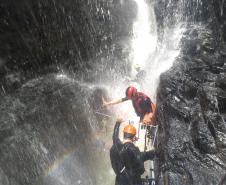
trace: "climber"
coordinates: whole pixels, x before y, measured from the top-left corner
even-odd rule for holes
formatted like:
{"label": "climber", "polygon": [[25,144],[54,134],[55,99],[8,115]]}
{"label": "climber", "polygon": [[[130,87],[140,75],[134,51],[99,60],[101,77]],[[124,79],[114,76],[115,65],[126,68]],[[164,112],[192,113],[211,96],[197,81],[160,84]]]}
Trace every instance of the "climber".
{"label": "climber", "polygon": [[141,92],[138,92],[136,88],[131,86],[127,88],[125,93],[126,95],[126,97],[124,98],[113,100],[109,102],[106,102],[104,98],[102,98],[104,107],[107,106],[117,104],[128,100],[132,100],[132,103],[136,113],[140,118],[140,122],[147,125],[154,124],[155,120],[156,106],[152,102],[148,96]]}
{"label": "climber", "polygon": [[141,70],[141,68],[139,64],[135,64],[134,66],[134,70],[135,69],[137,73],[134,80],[135,81],[139,83],[143,83],[146,77],[146,71],[145,70]]}
{"label": "climber", "polygon": [[118,137],[120,124],[122,123],[122,119],[117,119],[114,129],[113,138],[113,145],[110,150],[110,158],[112,167],[116,175],[115,185],[140,185],[142,184],[141,180],[141,176],[144,172],[144,161],[148,160],[152,160],[156,155],[156,151],[152,150],[153,151],[140,152],[139,148],[134,145],[134,143],[136,140],[136,129],[134,126],[130,125],[125,126],[123,130],[124,138],[122,143],[119,138],[120,137]]}
{"label": "climber", "polygon": [[139,64],[135,64],[134,67],[134,68],[136,72],[136,74],[134,78],[126,77],[126,81],[127,83],[134,82],[135,82],[140,85],[140,89],[143,90],[144,88],[144,84],[146,76],[146,71],[141,69],[140,65]]}

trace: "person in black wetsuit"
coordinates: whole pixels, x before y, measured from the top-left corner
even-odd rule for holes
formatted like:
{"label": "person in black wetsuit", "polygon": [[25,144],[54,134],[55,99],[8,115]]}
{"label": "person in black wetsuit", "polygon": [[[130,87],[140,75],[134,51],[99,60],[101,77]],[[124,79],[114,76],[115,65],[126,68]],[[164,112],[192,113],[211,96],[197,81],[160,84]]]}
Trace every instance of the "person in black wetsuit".
{"label": "person in black wetsuit", "polygon": [[147,74],[146,76],[146,71],[142,69],[141,68],[139,64],[136,64],[135,63],[134,68],[136,72],[136,74],[134,78],[126,77],[125,78],[124,82],[128,84],[128,83],[135,82],[140,85],[140,89],[143,90],[145,89],[145,81]]}
{"label": "person in black wetsuit", "polygon": [[122,119],[118,119],[116,122],[114,129],[113,138],[113,145],[110,150],[110,154],[111,164],[114,171],[116,175],[115,185],[142,185],[141,176],[144,172],[145,171],[144,166],[144,161],[153,159],[155,157],[156,153],[155,151],[141,152],[140,152],[139,148],[134,145],[134,141],[136,140],[136,128],[131,125],[127,125],[124,129],[123,131],[124,135],[124,139],[122,143],[118,137],[120,125],[122,121]]}
{"label": "person in black wetsuit", "polygon": [[134,79],[130,81],[138,82],[136,83],[140,84],[141,88],[142,91],[144,88],[144,84],[146,76],[146,71],[141,69],[140,65],[139,64],[135,64],[134,67],[137,73]]}

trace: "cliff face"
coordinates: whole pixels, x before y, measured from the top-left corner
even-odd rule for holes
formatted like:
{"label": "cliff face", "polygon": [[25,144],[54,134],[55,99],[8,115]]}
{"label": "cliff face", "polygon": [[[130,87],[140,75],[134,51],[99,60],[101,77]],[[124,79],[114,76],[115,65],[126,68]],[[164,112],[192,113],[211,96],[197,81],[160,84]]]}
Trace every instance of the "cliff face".
{"label": "cliff face", "polygon": [[[99,142],[95,133],[100,127],[100,121],[95,116],[92,111],[94,107],[100,105],[97,100],[93,105],[93,99],[98,100],[96,93],[100,95],[101,90],[90,88],[79,84],[66,76],[59,74],[50,74],[30,81],[25,84],[12,96],[6,96],[1,99],[0,106],[1,115],[0,122],[0,184],[9,185],[23,185],[28,184],[45,185],[80,184],[102,184],[102,180],[98,174],[103,174],[110,179],[107,169],[109,165],[105,165],[105,157],[109,155],[103,151],[104,145]],[[79,98],[85,96],[87,98]]]}
{"label": "cliff face", "polygon": [[[174,185],[189,184],[199,185],[210,184],[215,185],[219,183],[226,170],[226,157],[225,153],[226,147],[226,111],[225,107],[226,99],[226,64],[225,21],[221,20],[225,17],[226,6],[224,1],[212,2],[203,1],[198,3],[193,1],[189,3],[184,2],[184,14],[180,18],[187,26],[186,31],[181,41],[181,49],[180,54],[170,70],[161,75],[157,98],[158,110],[158,121],[160,125],[159,139],[158,146],[161,152],[160,158],[158,162],[158,175],[159,184],[170,184]],[[169,8],[165,9],[158,9],[160,27],[170,22],[177,19],[173,15],[171,20],[167,18],[173,10]],[[168,2],[162,1],[162,7],[166,7]],[[160,18],[163,13],[167,17]],[[177,5],[173,0],[172,5]],[[193,5],[197,5],[195,9]]]}
{"label": "cliff face", "polygon": [[[112,79],[115,71],[122,71],[126,73],[128,69],[127,57],[130,45],[128,41],[131,35],[131,27],[136,14],[136,4],[132,1],[107,1],[97,0],[93,1],[85,0],[80,1],[46,0],[33,1],[25,0],[18,1],[0,1],[0,113],[0,185],[24,185],[32,184],[36,185],[95,184],[102,185],[111,184],[114,177],[110,170],[109,154],[105,151],[106,145],[103,140],[106,135],[105,131],[106,125],[106,119],[92,113],[100,107],[103,91],[87,85],[81,84],[72,79],[78,79],[80,83],[84,81],[99,83],[97,79],[107,77]],[[123,61],[121,65],[117,65],[119,60]]]}
{"label": "cliff face", "polygon": [[[106,179],[111,183],[113,176],[109,171],[108,153],[99,152],[105,147],[95,134],[103,120],[92,113],[98,108],[102,90],[96,91],[90,87],[79,84],[71,79],[77,78],[88,82],[98,81],[98,78],[113,78],[120,73],[127,74],[129,70],[128,63],[128,56],[130,49],[129,39],[131,35],[132,24],[136,15],[136,4],[131,0],[98,0],[66,1],[58,0],[14,1],[0,1],[0,113],[0,184],[9,185],[20,185],[33,184],[37,185],[90,184],[106,184]],[[158,27],[159,42],[165,35],[165,28],[183,22],[187,29],[181,41],[181,51],[172,68],[161,76],[158,92],[158,120],[160,127],[158,146],[161,152],[157,163],[158,183],[175,185],[188,184],[209,184],[216,185],[225,172],[226,168],[226,158],[225,154],[226,146],[226,63],[226,1],[206,1],[155,0],[155,10]],[[66,72],[74,78],[70,78],[57,73],[62,71]]]}
{"label": "cliff face", "polygon": [[[129,51],[129,37],[131,36],[132,24],[136,14],[136,4],[132,0],[126,1],[109,0],[105,1],[100,0],[92,1],[87,0],[81,1],[64,1],[60,0],[48,1],[43,0],[33,1],[25,0],[18,2],[10,1],[0,1],[0,71],[1,79],[0,83],[4,85],[6,91],[16,88],[28,80],[44,74],[54,72],[58,72],[63,70],[74,74],[76,78],[83,78],[87,81],[92,81],[97,75],[102,76],[113,69],[116,71],[128,72],[128,63],[127,58]],[[117,65],[119,60],[124,61],[121,66]],[[91,73],[90,71],[97,71]]]}

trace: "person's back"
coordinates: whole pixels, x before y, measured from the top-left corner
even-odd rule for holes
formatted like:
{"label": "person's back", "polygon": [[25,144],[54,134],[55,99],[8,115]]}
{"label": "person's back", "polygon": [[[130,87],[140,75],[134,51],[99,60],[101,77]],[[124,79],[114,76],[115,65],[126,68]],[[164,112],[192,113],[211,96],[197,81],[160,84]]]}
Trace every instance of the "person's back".
{"label": "person's back", "polygon": [[141,154],[138,148],[133,145],[135,144],[131,143],[127,143],[123,144],[121,149],[118,153],[118,150],[114,144],[110,150],[110,156],[112,167],[116,175],[116,185],[120,184],[127,185],[140,185],[141,183],[141,176],[144,172],[144,165],[142,159]]}
{"label": "person's back", "polygon": [[133,142],[136,140],[136,128],[131,125],[127,125],[123,130],[124,134],[124,139],[123,143],[119,140],[118,136],[120,124],[123,121],[117,121],[114,129],[113,138],[113,145],[111,149],[110,150],[110,154],[111,164],[114,171],[116,175],[116,179],[115,184],[118,185],[140,185],[142,184],[141,180],[141,176],[144,172],[144,161],[151,159],[153,159],[155,155],[155,151],[144,152],[140,152],[138,147],[135,146]]}
{"label": "person's back", "polygon": [[137,97],[136,99],[132,99],[132,103],[135,111],[138,117],[139,116],[142,120],[144,116],[147,112],[148,113],[152,112],[151,105],[152,103],[150,99],[146,94],[139,92],[137,93]]}
{"label": "person's back", "polygon": [[132,143],[129,142],[124,144],[122,149],[121,152],[121,157],[123,161],[125,166],[126,172],[130,178],[131,183],[134,184],[141,184],[141,176],[144,172],[144,164],[142,158],[141,153],[137,147]]}

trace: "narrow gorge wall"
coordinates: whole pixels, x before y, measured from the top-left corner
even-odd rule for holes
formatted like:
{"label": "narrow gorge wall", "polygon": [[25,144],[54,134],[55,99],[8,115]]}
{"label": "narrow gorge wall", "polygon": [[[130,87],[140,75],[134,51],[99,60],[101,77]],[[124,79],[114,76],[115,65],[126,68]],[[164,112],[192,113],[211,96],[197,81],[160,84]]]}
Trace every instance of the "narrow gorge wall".
{"label": "narrow gorge wall", "polygon": [[[128,52],[129,46],[128,41],[131,34],[132,24],[136,14],[136,7],[134,1],[107,1],[97,0],[93,1],[85,0],[80,1],[42,0],[34,1],[24,0],[19,1],[0,1],[0,112],[0,185],[39,185],[100,184],[107,185],[104,177],[108,179],[108,184],[112,184],[115,176],[111,171],[107,145],[98,134],[102,131],[105,123],[103,117],[95,115],[93,111],[100,108],[101,103],[102,88],[96,91],[95,83],[100,79],[111,78],[115,71],[122,71],[126,73],[129,69],[125,57]],[[119,66],[117,61],[123,61]]]}
{"label": "narrow gorge wall", "polygon": [[[161,75],[157,98],[158,110],[158,121],[160,125],[158,144],[161,154],[158,163],[158,175],[159,184],[166,184],[179,185],[184,184],[193,185],[200,185],[209,184],[214,185],[218,184],[225,173],[226,169],[226,157],[225,153],[226,147],[226,111],[225,107],[226,99],[226,63],[225,24],[225,17],[226,5],[224,1],[219,1],[215,2],[211,1],[193,1],[189,2],[181,1],[157,1],[156,11],[157,11],[159,23],[159,29],[170,22],[176,23],[176,17],[174,16],[175,8],[181,9],[185,12],[181,19],[186,26],[186,30],[180,44],[181,51],[179,56],[170,70]],[[178,4],[183,5],[182,7],[175,6]],[[171,20],[170,15],[173,15]]]}

